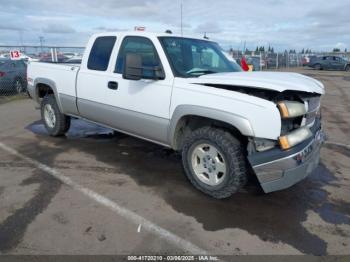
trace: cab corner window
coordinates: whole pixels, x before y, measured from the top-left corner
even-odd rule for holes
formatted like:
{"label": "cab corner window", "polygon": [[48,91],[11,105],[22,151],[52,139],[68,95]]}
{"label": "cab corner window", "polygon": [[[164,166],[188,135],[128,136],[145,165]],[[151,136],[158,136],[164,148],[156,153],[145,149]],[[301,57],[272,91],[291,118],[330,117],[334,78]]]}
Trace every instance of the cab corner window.
{"label": "cab corner window", "polygon": [[87,68],[91,70],[103,71],[107,70],[111,54],[113,50],[114,45],[116,41],[116,37],[114,36],[106,36],[102,37],[97,37],[91,49],[88,61]]}

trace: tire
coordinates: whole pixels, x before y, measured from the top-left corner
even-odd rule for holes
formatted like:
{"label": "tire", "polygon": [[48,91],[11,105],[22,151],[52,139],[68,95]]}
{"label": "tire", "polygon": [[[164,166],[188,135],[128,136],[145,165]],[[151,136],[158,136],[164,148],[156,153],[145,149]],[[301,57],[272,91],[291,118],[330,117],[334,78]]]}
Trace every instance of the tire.
{"label": "tire", "polygon": [[350,65],[348,65],[345,67],[345,71],[349,72],[350,70]]}
{"label": "tire", "polygon": [[321,64],[315,64],[314,67],[316,70],[322,70],[322,68]]}
{"label": "tire", "polygon": [[60,111],[55,98],[53,95],[48,95],[43,98],[41,105],[41,116],[45,126],[50,136],[56,137],[61,136],[62,136],[69,130],[70,126],[70,117],[63,114]]}
{"label": "tire", "polygon": [[24,87],[23,80],[20,78],[16,78],[14,82],[13,86],[17,94],[22,94],[20,93],[24,92],[25,88]]}
{"label": "tire", "polygon": [[[228,198],[235,193],[246,184],[247,178],[247,166],[246,161],[241,144],[236,138],[229,133],[217,128],[205,127],[193,131],[185,140],[182,152],[182,161],[185,174],[194,187],[206,194],[218,199]],[[202,159],[197,154],[197,152],[208,154],[215,149],[218,152],[213,163],[213,158],[205,162],[205,154]],[[218,184],[212,183],[210,181],[213,176],[219,181]],[[196,174],[196,169],[198,172],[198,169],[206,171],[202,174]],[[220,169],[224,171],[222,176],[220,178]],[[206,145],[208,145],[207,150],[210,150],[205,153]],[[224,162],[225,169],[222,168]],[[215,166],[210,166],[212,164]]]}

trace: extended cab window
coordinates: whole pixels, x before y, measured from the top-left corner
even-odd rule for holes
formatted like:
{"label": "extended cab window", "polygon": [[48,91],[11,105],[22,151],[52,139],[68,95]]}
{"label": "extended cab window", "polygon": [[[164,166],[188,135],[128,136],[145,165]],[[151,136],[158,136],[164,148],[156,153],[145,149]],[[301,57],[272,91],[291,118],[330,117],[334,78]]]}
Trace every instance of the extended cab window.
{"label": "extended cab window", "polygon": [[93,70],[101,71],[105,71],[107,70],[110,58],[114,45],[116,41],[116,37],[114,36],[106,36],[102,37],[97,37],[91,49],[88,61],[88,66],[87,64],[88,69]]}
{"label": "extended cab window", "polygon": [[125,37],[121,46],[116,63],[115,72],[121,74],[123,73],[125,57],[127,53],[132,53],[141,55],[142,59],[142,66],[145,67],[143,71],[143,78],[153,77],[154,71],[146,67],[150,67],[161,66],[161,63],[156,50],[152,42],[148,39],[144,37],[128,36],[130,37]]}

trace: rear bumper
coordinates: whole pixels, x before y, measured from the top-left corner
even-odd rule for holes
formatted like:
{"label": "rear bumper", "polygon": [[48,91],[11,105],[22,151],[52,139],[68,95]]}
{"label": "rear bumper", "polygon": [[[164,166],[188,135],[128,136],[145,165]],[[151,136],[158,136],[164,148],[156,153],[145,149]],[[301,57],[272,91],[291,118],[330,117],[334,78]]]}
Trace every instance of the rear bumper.
{"label": "rear bumper", "polygon": [[30,97],[31,98],[35,98],[34,87],[33,85],[28,83],[27,86],[27,92]]}
{"label": "rear bumper", "polygon": [[320,149],[325,137],[324,133],[321,129],[314,133],[314,136],[300,144],[289,150],[285,151],[278,149],[274,149],[270,151],[255,154],[249,157],[248,158],[265,193],[267,193],[280,190],[285,189],[297,183],[306,177],[318,166],[320,157]]}

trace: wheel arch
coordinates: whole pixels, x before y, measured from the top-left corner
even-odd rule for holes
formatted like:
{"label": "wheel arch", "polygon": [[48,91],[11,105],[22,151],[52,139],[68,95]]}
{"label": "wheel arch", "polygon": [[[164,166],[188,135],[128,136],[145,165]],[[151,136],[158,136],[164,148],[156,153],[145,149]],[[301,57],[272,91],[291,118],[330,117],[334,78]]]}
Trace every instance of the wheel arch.
{"label": "wheel arch", "polygon": [[40,105],[40,102],[45,96],[49,94],[53,94],[54,95],[58,106],[62,113],[62,106],[60,101],[59,96],[55,82],[49,79],[45,78],[36,78],[34,82],[34,86],[35,90],[34,95],[35,95],[35,99]]}
{"label": "wheel arch", "polygon": [[169,129],[169,142],[173,149],[178,150],[182,148],[183,138],[186,137],[187,132],[190,132],[196,129],[207,125],[225,129],[227,130],[239,138],[246,140],[250,136],[255,136],[250,122],[245,118],[235,114],[224,111],[200,106],[186,105],[181,105],[176,108],[171,119]]}

